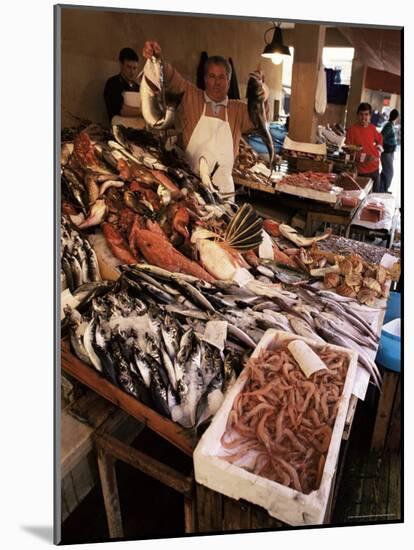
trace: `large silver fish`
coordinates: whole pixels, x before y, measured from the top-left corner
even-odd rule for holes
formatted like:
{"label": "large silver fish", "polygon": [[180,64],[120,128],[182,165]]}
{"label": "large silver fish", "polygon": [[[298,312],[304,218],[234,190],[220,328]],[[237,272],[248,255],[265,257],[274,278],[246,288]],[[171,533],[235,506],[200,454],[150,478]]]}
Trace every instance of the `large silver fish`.
{"label": "large silver fish", "polygon": [[264,102],[264,91],[261,79],[257,73],[250,73],[247,88],[248,111],[251,120],[255,128],[263,140],[269,155],[269,167],[271,170],[274,168],[275,156],[273,141],[266,120],[266,116]]}
{"label": "large silver fish", "polygon": [[158,130],[165,130],[171,128],[174,124],[175,112],[182,99],[183,93],[177,94],[173,94],[165,90],[164,75],[164,65],[162,59],[152,56],[146,63],[144,67],[143,75],[140,86],[141,106],[143,117],[148,126]]}

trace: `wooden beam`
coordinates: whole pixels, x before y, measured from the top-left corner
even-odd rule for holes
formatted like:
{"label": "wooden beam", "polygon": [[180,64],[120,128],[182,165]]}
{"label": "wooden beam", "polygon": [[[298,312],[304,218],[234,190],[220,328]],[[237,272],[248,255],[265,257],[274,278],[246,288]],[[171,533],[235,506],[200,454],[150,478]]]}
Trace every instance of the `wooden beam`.
{"label": "wooden beam", "polygon": [[102,490],[108,525],[109,534],[110,538],[123,538],[123,528],[116,475],[113,458],[105,452],[104,448],[97,448],[97,458]]}
{"label": "wooden beam", "polygon": [[169,487],[184,495],[191,496],[193,484],[193,478],[185,476],[179,472],[144,453],[125,444],[113,437],[99,430],[94,436],[98,449],[103,449],[105,453],[128,464]]}
{"label": "wooden beam", "polygon": [[292,89],[290,107],[289,137],[295,141],[313,143],[316,139],[317,117],[315,110],[315,99],[319,68],[322,61],[322,52],[325,41],[325,27],[318,25],[296,23],[295,28],[295,43],[294,60],[292,70]]}

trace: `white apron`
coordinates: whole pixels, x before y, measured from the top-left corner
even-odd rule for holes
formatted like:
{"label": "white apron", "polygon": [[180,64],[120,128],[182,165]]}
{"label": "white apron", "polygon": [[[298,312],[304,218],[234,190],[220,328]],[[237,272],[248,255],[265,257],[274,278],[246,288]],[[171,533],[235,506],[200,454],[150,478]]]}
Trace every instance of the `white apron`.
{"label": "white apron", "polygon": [[[116,115],[112,118],[111,123],[113,125],[120,125],[137,129],[145,129],[145,120],[141,117],[125,117],[118,115]],[[140,96],[140,92],[125,91],[122,93],[124,104],[133,107],[140,107],[141,103]]]}
{"label": "white apron", "polygon": [[202,155],[207,161],[210,173],[218,161],[219,167],[213,176],[212,180],[224,197],[230,200],[234,200],[234,184],[232,174],[234,161],[233,140],[226,109],[226,117],[225,121],[212,117],[205,116],[206,107],[205,103],[202,114],[191,136],[185,153],[188,161],[195,173],[199,174],[199,160]]}

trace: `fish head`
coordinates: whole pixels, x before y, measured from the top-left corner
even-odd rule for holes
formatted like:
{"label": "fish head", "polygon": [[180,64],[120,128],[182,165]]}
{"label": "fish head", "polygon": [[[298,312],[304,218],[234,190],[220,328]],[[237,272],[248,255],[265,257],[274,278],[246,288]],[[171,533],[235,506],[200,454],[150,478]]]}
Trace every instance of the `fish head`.
{"label": "fish head", "polygon": [[254,73],[250,73],[248,82],[247,87],[247,98],[250,100],[264,100],[264,91],[263,87],[262,82],[258,74]]}

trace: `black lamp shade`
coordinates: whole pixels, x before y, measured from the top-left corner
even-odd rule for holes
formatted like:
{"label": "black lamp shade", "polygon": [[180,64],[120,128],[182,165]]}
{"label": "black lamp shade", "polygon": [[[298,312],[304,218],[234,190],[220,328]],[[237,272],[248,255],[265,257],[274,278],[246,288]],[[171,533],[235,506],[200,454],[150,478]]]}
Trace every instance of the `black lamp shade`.
{"label": "black lamp shade", "polygon": [[262,56],[267,57],[271,57],[272,54],[278,53],[284,55],[289,55],[290,57],[290,52],[288,47],[283,44],[281,29],[279,27],[275,27],[274,32],[273,38],[270,44],[266,44],[266,45],[263,51]]}

